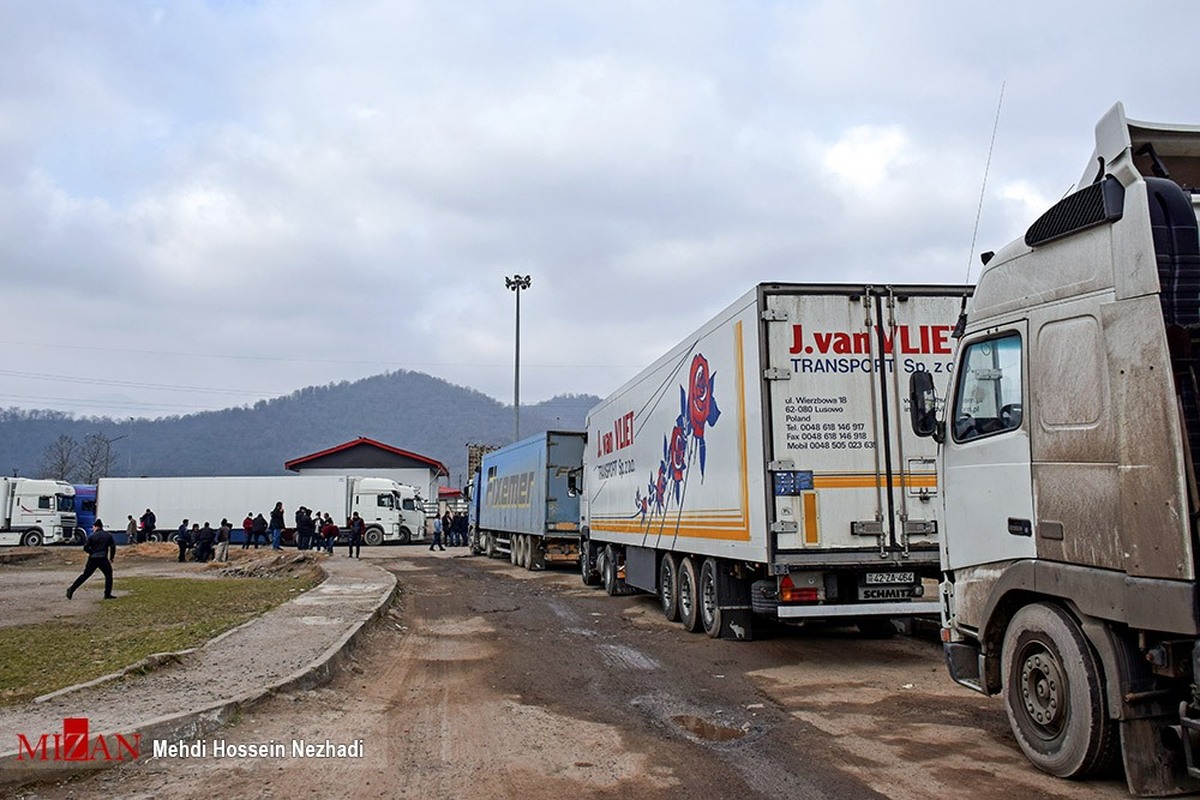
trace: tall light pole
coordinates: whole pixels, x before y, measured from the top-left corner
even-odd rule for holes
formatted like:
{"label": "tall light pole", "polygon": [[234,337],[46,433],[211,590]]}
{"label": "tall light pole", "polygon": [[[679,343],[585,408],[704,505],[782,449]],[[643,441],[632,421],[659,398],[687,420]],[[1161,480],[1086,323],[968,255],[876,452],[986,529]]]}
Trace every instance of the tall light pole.
{"label": "tall light pole", "polygon": [[519,392],[520,360],[520,299],[521,291],[529,289],[531,284],[531,276],[516,274],[510,278],[505,277],[505,287],[515,292],[516,298],[515,356],[514,363],[514,420],[515,428],[514,441],[518,441],[520,437]]}

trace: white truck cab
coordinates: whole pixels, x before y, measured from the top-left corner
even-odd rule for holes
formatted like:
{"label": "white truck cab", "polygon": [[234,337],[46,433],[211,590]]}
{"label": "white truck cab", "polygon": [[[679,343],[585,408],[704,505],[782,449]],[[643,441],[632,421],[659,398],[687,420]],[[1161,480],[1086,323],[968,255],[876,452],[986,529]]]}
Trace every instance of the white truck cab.
{"label": "white truck cab", "polygon": [[[941,543],[943,639],[948,667],[955,681],[987,694],[1003,694],[1014,736],[1029,759],[1042,770],[1064,778],[1102,774],[1121,760],[1131,792],[1158,796],[1200,789],[1194,758],[1199,728],[1200,596],[1197,592],[1197,458],[1200,453],[1200,250],[1196,211],[1200,189],[1200,127],[1132,122],[1117,103],[1096,127],[1096,147],[1079,186],[1033,222],[1024,237],[989,255],[960,328],[953,376],[940,388],[932,375],[916,373],[909,384],[914,432],[938,439],[944,526]],[[947,399],[940,419],[938,393]]]}
{"label": "white truck cab", "polygon": [[60,543],[71,538],[75,531],[74,490],[72,485],[63,481],[31,479],[20,477],[0,477],[0,545],[21,545],[34,547]]}

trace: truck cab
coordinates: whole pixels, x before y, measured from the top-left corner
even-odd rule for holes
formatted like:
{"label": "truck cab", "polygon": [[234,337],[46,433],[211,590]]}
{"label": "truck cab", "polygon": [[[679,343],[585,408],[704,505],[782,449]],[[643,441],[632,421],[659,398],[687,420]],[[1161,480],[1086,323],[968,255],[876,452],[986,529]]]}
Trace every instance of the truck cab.
{"label": "truck cab", "polygon": [[1200,127],[1133,122],[1117,103],[1096,126],[1096,146],[1077,189],[1052,206],[1019,239],[986,258],[971,304],[963,317],[952,377],[940,388],[931,374],[913,374],[909,387],[914,432],[938,439],[944,525],[941,543],[942,634],[948,668],[955,681],[984,693],[1003,695],[1013,734],[1029,760],[1050,774],[1074,779],[1104,773],[1120,762],[1134,794],[1164,795],[1200,789],[1194,758],[1200,717],[1196,532],[1200,498],[1195,474],[1200,447],[1200,374],[1200,251],[1196,210],[1200,197]]}
{"label": "truck cab", "polygon": [[74,505],[74,489],[71,484],[61,481],[15,477],[0,479],[0,504],[4,517],[0,526],[0,545],[21,545],[34,547],[67,541],[74,536],[76,525]]}

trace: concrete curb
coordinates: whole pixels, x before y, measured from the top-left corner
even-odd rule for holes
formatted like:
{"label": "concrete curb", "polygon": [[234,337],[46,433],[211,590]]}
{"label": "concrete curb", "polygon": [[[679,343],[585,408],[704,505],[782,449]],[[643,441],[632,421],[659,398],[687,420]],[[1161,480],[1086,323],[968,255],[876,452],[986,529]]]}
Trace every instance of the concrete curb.
{"label": "concrete curb", "polygon": [[[390,586],[378,596],[371,611],[317,658],[279,682],[200,709],[138,723],[121,735],[127,743],[136,734],[146,746],[155,739],[184,740],[199,739],[224,726],[243,712],[277,693],[315,688],[329,681],[369,629],[385,615],[399,593],[399,583],[395,576],[380,567],[374,567],[390,577]],[[0,793],[8,793],[19,787],[42,783],[63,781],[126,763],[120,760],[85,762],[18,760],[19,751],[0,753]],[[64,694],[121,677],[138,665],[123,671],[43,696],[47,698]],[[95,734],[104,737],[109,751],[116,757],[122,753],[122,743],[116,734]],[[236,628],[216,637],[215,641],[233,632]]]}

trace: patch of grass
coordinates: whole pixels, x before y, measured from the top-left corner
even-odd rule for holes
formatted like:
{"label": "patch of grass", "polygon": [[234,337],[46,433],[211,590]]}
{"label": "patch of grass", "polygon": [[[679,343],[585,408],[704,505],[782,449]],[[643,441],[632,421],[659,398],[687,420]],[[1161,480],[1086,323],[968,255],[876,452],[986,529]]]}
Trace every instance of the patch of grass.
{"label": "patch of grass", "polygon": [[118,579],[117,589],[123,593],[117,600],[101,602],[94,613],[72,620],[0,629],[0,704],[15,704],[69,686],[121,670],[151,654],[192,648],[257,616],[321,582],[319,573],[312,571],[285,577],[199,579],[131,577]]}

